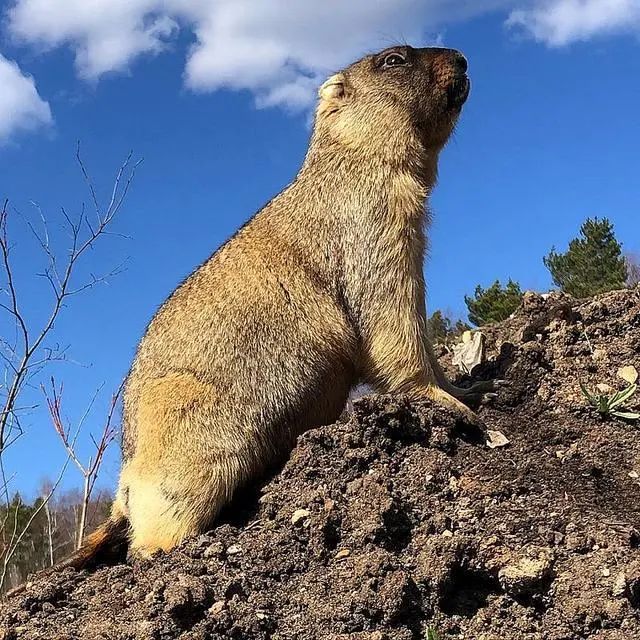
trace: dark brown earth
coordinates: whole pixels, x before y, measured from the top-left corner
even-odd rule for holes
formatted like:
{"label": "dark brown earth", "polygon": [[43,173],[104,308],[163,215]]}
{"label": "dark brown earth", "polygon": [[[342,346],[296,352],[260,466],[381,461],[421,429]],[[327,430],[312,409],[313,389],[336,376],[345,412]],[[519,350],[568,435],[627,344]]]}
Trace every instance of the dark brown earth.
{"label": "dark brown earth", "polygon": [[625,386],[615,373],[624,365],[640,366],[640,290],[610,293],[582,303],[556,295],[546,300],[529,293],[516,317],[486,330],[490,362],[477,368],[475,377],[501,377],[508,382],[497,400],[479,410],[488,428],[502,432],[511,444],[493,450],[485,446],[483,433],[458,423],[447,411],[428,403],[412,404],[402,397],[369,397],[358,401],[346,421],[303,434],[284,469],[255,493],[246,493],[228,510],[223,524],[171,553],[148,560],[102,568],[91,574],[66,570],[51,576],[34,576],[24,593],[11,597],[0,609],[0,626],[4,640],[45,638],[55,640],[92,639],[200,640],[205,638],[403,640],[432,637],[474,640],[629,640],[640,639],[640,426],[620,419],[603,419],[586,404],[578,383]]}

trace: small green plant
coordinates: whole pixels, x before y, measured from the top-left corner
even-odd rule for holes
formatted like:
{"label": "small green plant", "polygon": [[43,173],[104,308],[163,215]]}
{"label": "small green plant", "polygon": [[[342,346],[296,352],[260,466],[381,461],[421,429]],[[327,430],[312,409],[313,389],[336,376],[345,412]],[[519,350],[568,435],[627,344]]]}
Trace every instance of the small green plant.
{"label": "small green plant", "polygon": [[636,392],[639,386],[635,383],[631,383],[623,390],[611,394],[603,393],[591,394],[581,382],[580,384],[582,392],[592,406],[596,408],[601,415],[609,416],[613,416],[629,420],[636,420],[640,419],[640,413],[625,410],[623,406],[625,402],[631,398]]}
{"label": "small green plant", "polygon": [[435,628],[430,626],[427,630],[426,640],[440,640],[440,636],[438,632]]}

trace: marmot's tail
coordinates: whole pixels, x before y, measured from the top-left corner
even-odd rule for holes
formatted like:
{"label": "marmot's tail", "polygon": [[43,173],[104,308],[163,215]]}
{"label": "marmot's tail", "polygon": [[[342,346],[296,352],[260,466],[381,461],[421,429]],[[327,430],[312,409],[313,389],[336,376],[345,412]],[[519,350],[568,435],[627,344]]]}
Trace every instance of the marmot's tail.
{"label": "marmot's tail", "polygon": [[90,569],[100,564],[114,562],[123,559],[126,554],[128,543],[128,534],[129,524],[125,515],[118,509],[114,508],[110,518],[101,525],[92,533],[86,537],[81,547],[69,557],[57,564],[59,568],[72,567],[76,569]]}

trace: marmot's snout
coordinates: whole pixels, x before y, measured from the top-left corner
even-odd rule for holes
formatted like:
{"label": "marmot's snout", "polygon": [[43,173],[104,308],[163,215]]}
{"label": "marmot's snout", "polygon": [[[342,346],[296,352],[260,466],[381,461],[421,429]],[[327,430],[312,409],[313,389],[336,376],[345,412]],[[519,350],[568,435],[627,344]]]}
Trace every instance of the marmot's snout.
{"label": "marmot's snout", "polygon": [[451,109],[460,109],[466,101],[470,92],[470,81],[467,74],[468,68],[468,63],[467,59],[461,52],[451,49],[443,49],[441,54],[433,63],[435,79],[438,84],[445,89],[448,101],[447,107]]}

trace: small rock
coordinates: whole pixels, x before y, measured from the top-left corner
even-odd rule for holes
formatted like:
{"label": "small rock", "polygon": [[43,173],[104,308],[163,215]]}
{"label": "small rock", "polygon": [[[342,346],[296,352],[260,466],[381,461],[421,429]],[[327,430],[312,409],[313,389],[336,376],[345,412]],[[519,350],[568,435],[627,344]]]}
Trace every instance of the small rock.
{"label": "small rock", "polygon": [[208,534],[204,534],[197,537],[196,542],[196,546],[201,547],[208,546],[211,542],[211,536],[207,535]]}
{"label": "small rock", "polygon": [[511,443],[502,432],[493,430],[487,430],[487,441],[486,443],[489,448],[493,449],[502,447],[506,446]]}
{"label": "small rock", "polygon": [[232,544],[226,549],[226,553],[228,556],[240,554],[242,550],[241,546],[237,544]]}
{"label": "small rock", "polygon": [[609,577],[611,574],[611,572],[609,568],[606,567],[602,569],[602,573],[603,577]]}
{"label": "small rock", "polygon": [[172,585],[166,589],[164,609],[169,615],[173,615],[181,613],[191,607],[191,594],[187,586],[179,585]]}
{"label": "small rock", "polygon": [[618,376],[630,384],[635,384],[638,380],[638,372],[635,367],[631,365],[627,365],[620,368],[617,373]]}
{"label": "small rock", "polygon": [[578,447],[577,441],[570,445],[568,449],[564,450],[558,450],[555,452],[557,457],[561,460],[570,459],[574,457],[577,451]]}
{"label": "small rock", "polygon": [[306,509],[297,509],[293,514],[291,518],[291,522],[294,526],[300,523],[310,516],[310,512]]}
{"label": "small rock", "polygon": [[530,547],[525,550],[509,564],[500,569],[498,576],[500,584],[506,593],[514,597],[539,593],[545,588],[545,584],[552,574],[553,558],[549,549],[536,547]]}
{"label": "small rock", "polygon": [[624,571],[621,571],[616,578],[612,590],[612,595],[616,597],[621,597],[625,595],[627,587],[627,578]]}
{"label": "small rock", "polygon": [[331,499],[325,499],[324,504],[324,510],[328,512],[333,510],[335,507],[335,501]]}
{"label": "small rock", "polygon": [[335,558],[337,560],[345,559],[345,558],[349,557],[351,553],[349,549],[341,549],[336,553]]}
{"label": "small rock", "polygon": [[203,556],[206,558],[217,557],[222,555],[224,551],[224,545],[220,542],[214,542],[204,551]]}
{"label": "small rock", "polygon": [[226,605],[226,601],[222,600],[214,602],[210,607],[208,611],[212,614],[210,615],[216,616],[218,615],[225,609]]}

